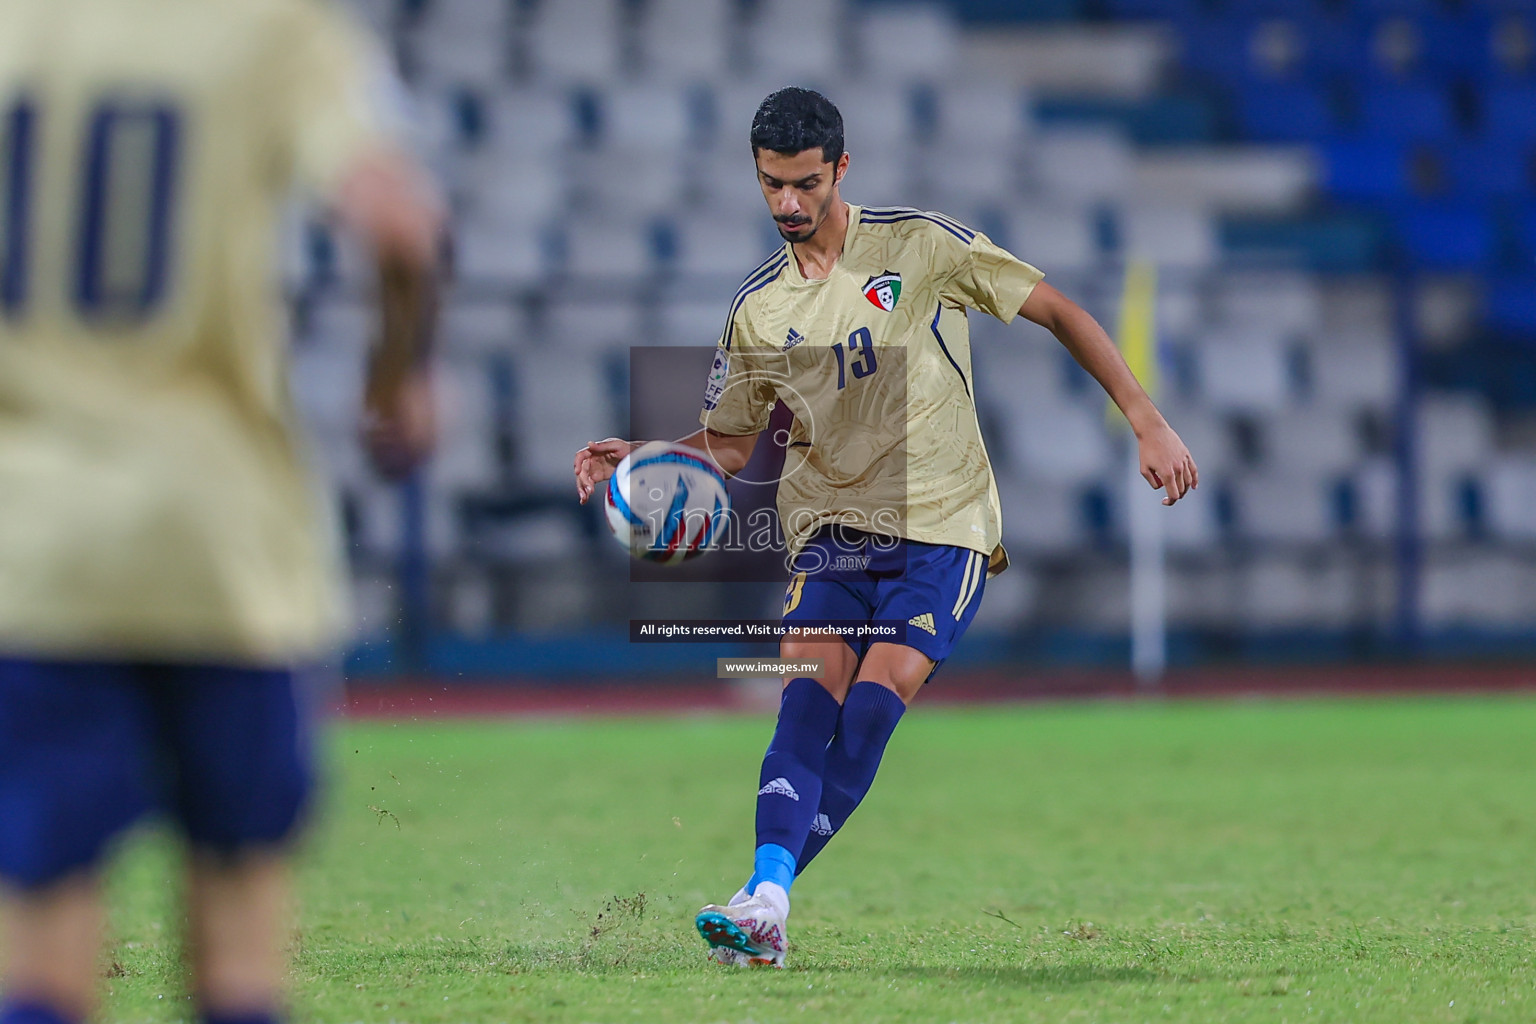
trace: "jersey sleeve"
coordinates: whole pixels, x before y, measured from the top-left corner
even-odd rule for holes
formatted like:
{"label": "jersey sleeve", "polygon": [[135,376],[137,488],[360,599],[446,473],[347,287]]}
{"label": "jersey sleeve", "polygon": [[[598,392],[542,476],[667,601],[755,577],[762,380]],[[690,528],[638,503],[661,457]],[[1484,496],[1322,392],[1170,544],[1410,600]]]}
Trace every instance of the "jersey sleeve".
{"label": "jersey sleeve", "polygon": [[324,194],[334,189],[350,165],[365,152],[397,136],[403,105],[401,89],[381,50],[365,31],[329,2],[305,0],[294,7],[271,63],[267,87],[275,102],[278,160],[286,183]]}
{"label": "jersey sleeve", "polygon": [[944,299],[990,314],[1005,323],[1011,322],[1035,287],[1044,277],[1043,272],[1019,259],[980,233],[975,233],[968,243],[940,234],[937,262],[947,266],[948,277],[940,293]]}
{"label": "jersey sleeve", "polygon": [[717,346],[707,382],[699,422],[707,428],[726,435],[742,435],[758,433],[767,427],[775,396],[772,379],[751,353],[751,332],[743,314],[738,312]]}

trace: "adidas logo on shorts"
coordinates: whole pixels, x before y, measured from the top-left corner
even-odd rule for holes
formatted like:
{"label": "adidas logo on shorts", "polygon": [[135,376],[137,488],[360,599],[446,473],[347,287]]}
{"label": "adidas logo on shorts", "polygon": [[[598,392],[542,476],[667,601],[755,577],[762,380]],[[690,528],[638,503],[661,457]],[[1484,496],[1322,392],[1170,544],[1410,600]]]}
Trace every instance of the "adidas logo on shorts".
{"label": "adidas logo on shorts", "polygon": [[782,795],[798,802],[800,798],[797,792],[786,778],[780,777],[765,784],[759,791],[758,795]]}
{"label": "adidas logo on shorts", "polygon": [[913,617],[908,620],[908,624],[924,630],[930,634],[936,636],[936,629],[932,613],[923,613]]}
{"label": "adidas logo on shorts", "polygon": [[835,830],[826,814],[817,814],[811,826],[811,831],[816,834],[824,836],[829,836],[833,834]]}

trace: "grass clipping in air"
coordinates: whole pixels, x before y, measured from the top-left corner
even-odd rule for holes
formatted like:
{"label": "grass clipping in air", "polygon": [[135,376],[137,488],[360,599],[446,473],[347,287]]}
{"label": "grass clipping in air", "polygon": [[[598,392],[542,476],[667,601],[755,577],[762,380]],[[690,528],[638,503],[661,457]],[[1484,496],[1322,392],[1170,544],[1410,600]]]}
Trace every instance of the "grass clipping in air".
{"label": "grass clipping in air", "polygon": [[[701,903],[728,899],[750,868],[754,796],[769,720],[744,719],[342,725],[332,734],[332,784],[301,864],[302,914],[293,942],[296,1020],[381,1021],[964,1021],[1511,1021],[1536,1019],[1532,850],[1536,848],[1536,699],[1507,698],[1048,706],[962,711],[920,708],[898,730],[876,788],[845,831],[796,885],[788,972],[725,970],[707,963],[690,919]],[[139,843],[113,876],[114,940],[106,962],[107,1021],[170,1021],[189,1017],[166,900],[173,865],[162,843]]]}

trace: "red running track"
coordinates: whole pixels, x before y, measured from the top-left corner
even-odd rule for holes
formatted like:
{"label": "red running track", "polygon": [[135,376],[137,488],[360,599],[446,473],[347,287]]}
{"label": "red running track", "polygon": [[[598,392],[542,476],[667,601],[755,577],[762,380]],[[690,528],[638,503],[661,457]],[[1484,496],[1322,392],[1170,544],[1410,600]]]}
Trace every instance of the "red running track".
{"label": "red running track", "polygon": [[[440,718],[547,715],[566,716],[621,716],[688,713],[757,712],[772,710],[775,691],[771,683],[751,686],[714,680],[552,682],[508,679],[445,684],[428,680],[351,684],[342,709],[347,716],[361,719]],[[1493,692],[1536,689],[1536,664],[1414,664],[1397,666],[1246,667],[1208,668],[1171,673],[1160,687],[1144,695],[1172,698]],[[959,671],[939,677],[922,696],[922,704],[999,703],[1046,699],[1126,699],[1140,694],[1128,673],[1100,671],[1043,671],[1037,672]]]}

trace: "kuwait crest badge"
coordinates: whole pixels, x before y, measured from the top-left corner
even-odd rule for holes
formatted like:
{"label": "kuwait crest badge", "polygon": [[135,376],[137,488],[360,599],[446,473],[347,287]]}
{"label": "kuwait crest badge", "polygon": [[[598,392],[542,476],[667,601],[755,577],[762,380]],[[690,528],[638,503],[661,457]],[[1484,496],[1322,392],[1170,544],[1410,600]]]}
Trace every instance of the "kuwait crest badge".
{"label": "kuwait crest badge", "polygon": [[871,277],[863,287],[863,294],[872,304],[886,312],[892,311],[897,303],[901,293],[901,277],[899,273],[894,273],[887,270],[883,274]]}

